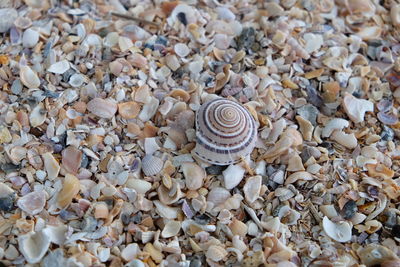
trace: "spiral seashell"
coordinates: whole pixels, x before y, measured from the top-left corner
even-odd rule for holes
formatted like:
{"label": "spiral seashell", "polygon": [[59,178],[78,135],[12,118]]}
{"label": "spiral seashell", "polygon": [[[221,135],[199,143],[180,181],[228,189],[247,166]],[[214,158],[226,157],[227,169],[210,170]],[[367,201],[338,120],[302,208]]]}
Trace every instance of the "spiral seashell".
{"label": "spiral seashell", "polygon": [[218,98],[203,104],[198,111],[196,115],[196,137],[197,143],[193,153],[201,159],[209,163],[217,165],[227,165],[238,162],[241,158],[250,154],[254,148],[257,137],[257,126],[255,121],[249,111],[238,103],[222,98]]}

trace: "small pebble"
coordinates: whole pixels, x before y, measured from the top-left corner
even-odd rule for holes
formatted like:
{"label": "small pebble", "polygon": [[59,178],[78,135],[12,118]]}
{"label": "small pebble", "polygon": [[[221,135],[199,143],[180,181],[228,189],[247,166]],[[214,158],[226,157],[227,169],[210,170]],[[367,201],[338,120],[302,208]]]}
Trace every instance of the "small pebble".
{"label": "small pebble", "polygon": [[392,227],[392,231],[391,232],[393,237],[400,238],[400,224],[397,224]]}
{"label": "small pebble", "polygon": [[15,197],[12,195],[8,195],[10,196],[0,198],[0,210],[4,211],[5,212],[9,212],[13,210],[14,206],[14,201]]}
{"label": "small pebble", "polygon": [[346,219],[351,219],[355,214],[358,210],[356,202],[354,200],[351,200],[347,201],[343,208],[343,218]]}
{"label": "small pebble", "polygon": [[218,175],[222,174],[222,172],[228,167],[226,166],[213,165],[206,168],[206,173],[210,175]]}

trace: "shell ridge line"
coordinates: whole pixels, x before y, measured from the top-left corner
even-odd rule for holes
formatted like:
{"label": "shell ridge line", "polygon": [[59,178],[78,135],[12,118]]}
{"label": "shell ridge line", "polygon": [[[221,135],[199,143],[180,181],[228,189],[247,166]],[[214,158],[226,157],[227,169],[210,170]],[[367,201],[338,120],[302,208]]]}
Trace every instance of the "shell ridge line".
{"label": "shell ridge line", "polygon": [[[243,133],[246,129],[246,125],[240,128],[242,130],[237,134],[229,136],[225,135],[224,132],[216,131],[215,132],[215,128],[211,128],[210,125],[208,117],[207,119],[207,114],[205,109],[202,113],[202,117],[204,122],[204,125],[207,129],[209,131],[216,136],[224,139],[233,138],[237,137],[243,134]],[[214,141],[211,139],[210,139],[207,137],[210,141]],[[199,129],[201,129],[199,126],[198,124]],[[211,116],[211,111],[210,114]]]}
{"label": "shell ridge line", "polygon": [[[203,142],[209,143],[213,145],[215,144],[217,146],[231,147],[235,148],[242,144],[244,140],[245,140],[250,137],[247,135],[246,134],[245,139],[238,140],[238,141],[233,143],[227,144],[219,143],[209,137],[205,135],[200,131],[198,131],[197,137],[207,140]],[[244,127],[242,131],[238,134],[236,136],[228,137],[221,135],[217,135],[215,136],[223,139],[232,139],[239,136],[242,136],[246,129],[246,127]],[[205,126],[211,133],[212,131],[209,126],[210,125],[205,124]],[[203,116],[205,116],[204,113]]]}
{"label": "shell ridge line", "polygon": [[[209,107],[203,111],[203,120],[205,125],[207,126],[211,125],[214,127],[210,128],[208,127],[211,132],[216,135],[220,135],[223,134],[224,136],[231,135],[235,135],[235,131],[232,133],[222,130],[224,129],[219,129],[220,127],[219,125],[215,125],[210,119],[211,116],[215,115],[215,109],[212,109],[214,107],[212,106],[210,107]],[[224,128],[234,129],[238,124],[234,125],[236,126],[230,127],[226,127]],[[222,125],[221,125],[221,126],[225,127]],[[210,111],[211,108],[211,112]]]}
{"label": "shell ridge line", "polygon": [[[234,122],[234,124],[227,124],[222,121],[221,120],[220,116],[216,116],[216,121],[221,125],[227,128],[235,128],[239,123],[239,122],[236,118],[236,117],[241,115],[236,112],[235,113],[236,116],[233,119],[229,120],[226,121],[230,122]],[[229,108],[232,109],[232,107],[226,107],[227,104],[222,104],[218,106],[217,106],[214,111],[217,115],[221,115],[222,118],[224,114],[224,111]],[[227,119],[223,118],[221,119],[225,119],[225,120]],[[236,121],[238,122],[235,122]]]}
{"label": "shell ridge line", "polygon": [[[252,141],[254,137],[252,136],[254,135],[253,133],[251,134],[246,136],[246,139],[239,141],[241,142],[233,143],[238,145],[233,146],[230,144],[221,144],[214,141],[205,136],[200,134],[197,136],[201,143],[204,147],[206,146],[209,148],[216,148],[219,146],[223,146],[227,148],[227,149],[218,149],[215,151],[220,151],[219,153],[223,154],[227,154],[222,151],[228,150],[232,151],[234,153],[241,150],[242,147],[249,145]],[[243,145],[243,141],[246,140],[246,141]]]}

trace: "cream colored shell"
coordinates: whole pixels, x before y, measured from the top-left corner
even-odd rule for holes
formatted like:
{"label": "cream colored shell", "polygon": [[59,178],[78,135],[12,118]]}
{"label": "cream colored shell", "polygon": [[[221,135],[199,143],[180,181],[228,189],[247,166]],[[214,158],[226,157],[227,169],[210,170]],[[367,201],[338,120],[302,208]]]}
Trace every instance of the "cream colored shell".
{"label": "cream colored shell", "polygon": [[222,98],[218,98],[203,104],[198,111],[196,115],[196,138],[197,144],[193,151],[194,155],[209,163],[217,165],[227,165],[238,162],[243,157],[245,157],[251,153],[255,145],[257,138],[257,126],[255,121],[249,111],[241,105],[233,101]]}

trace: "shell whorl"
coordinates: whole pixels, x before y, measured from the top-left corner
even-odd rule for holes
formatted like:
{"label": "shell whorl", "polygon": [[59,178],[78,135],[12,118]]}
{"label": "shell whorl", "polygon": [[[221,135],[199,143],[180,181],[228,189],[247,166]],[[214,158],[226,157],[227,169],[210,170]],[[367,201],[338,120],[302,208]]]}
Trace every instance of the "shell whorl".
{"label": "shell whorl", "polygon": [[197,112],[196,117],[196,137],[197,143],[193,153],[206,162],[218,165],[226,165],[238,162],[241,158],[250,154],[254,148],[257,137],[257,126],[255,121],[248,110],[239,104],[230,100],[219,98],[203,104]]}

